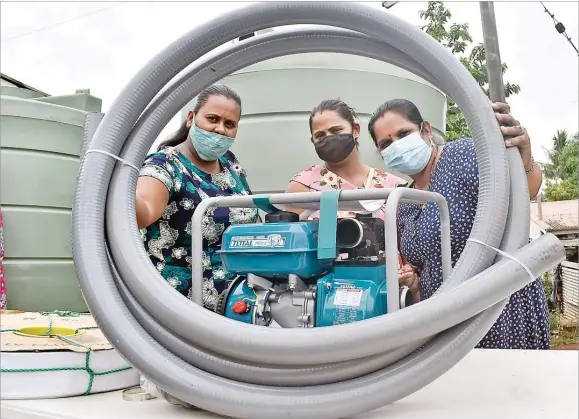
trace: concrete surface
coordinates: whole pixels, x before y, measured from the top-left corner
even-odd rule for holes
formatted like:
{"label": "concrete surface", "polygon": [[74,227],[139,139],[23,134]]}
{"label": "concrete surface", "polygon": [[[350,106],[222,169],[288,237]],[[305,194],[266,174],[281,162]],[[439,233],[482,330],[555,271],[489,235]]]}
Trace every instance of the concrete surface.
{"label": "concrete surface", "polygon": [[[578,351],[560,351],[474,350],[454,368],[431,384],[412,395],[392,405],[350,419],[443,419],[486,419],[519,417],[529,419],[575,419],[579,418],[578,405]],[[121,391],[110,393],[64,399],[17,401],[1,401],[1,419],[102,419],[106,418],[125,419],[206,419],[219,417],[211,413],[187,410],[156,400],[137,402],[122,400]]]}

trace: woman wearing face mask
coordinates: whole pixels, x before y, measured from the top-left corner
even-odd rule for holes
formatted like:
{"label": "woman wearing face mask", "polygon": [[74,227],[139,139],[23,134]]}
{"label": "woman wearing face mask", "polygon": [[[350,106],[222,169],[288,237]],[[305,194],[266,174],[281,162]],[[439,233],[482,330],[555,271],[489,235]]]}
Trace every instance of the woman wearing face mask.
{"label": "woman wearing face mask", "polygon": [[[179,292],[190,297],[191,285],[191,220],[195,207],[200,201],[208,197],[251,194],[244,171],[230,149],[236,135],[241,114],[241,100],[235,92],[226,86],[214,85],[206,89],[198,95],[197,103],[185,122],[174,136],[159,146],[159,151],[148,156],[142,167],[136,190],[136,209],[138,226],[142,229],[144,243],[151,260],[163,277]],[[223,231],[232,223],[252,223],[257,221],[257,209],[215,208],[206,213],[202,221],[204,282],[203,291],[203,303],[206,308],[214,309],[219,294],[230,276],[224,269],[216,251],[220,246]]]}
{"label": "woman wearing face mask", "polygon": [[[478,171],[473,139],[465,138],[438,146],[433,143],[431,124],[423,119],[419,111],[411,101],[397,99],[389,101],[379,107],[370,119],[369,131],[387,166],[391,169],[410,176],[413,180],[411,187],[439,193],[445,197],[450,210],[452,262],[454,266],[465,246],[470,234],[477,208],[479,184]],[[400,281],[415,291],[415,298],[429,298],[442,282],[440,232],[438,209],[435,203],[423,204],[401,204],[398,213],[398,226],[401,252],[405,262],[405,277]],[[511,296],[510,301],[493,327],[478,346],[484,348],[548,349],[550,343],[549,320],[542,283],[538,280]],[[532,157],[529,135],[510,114],[508,104],[496,103],[492,105],[503,134],[509,138],[505,140],[506,147],[518,147],[526,171],[530,197],[536,197],[542,181],[542,172]]]}
{"label": "woman wearing face mask", "polygon": [[[316,152],[323,163],[306,169],[292,178],[286,192],[303,192],[320,191],[336,189],[347,190],[377,188],[390,188],[406,184],[405,180],[383,171],[370,167],[361,161],[358,151],[358,140],[360,133],[360,126],[356,121],[356,115],[353,109],[340,100],[325,100],[312,110],[309,120],[311,139]],[[373,216],[383,218],[384,211],[383,207],[374,212]],[[356,214],[351,212],[339,212],[339,217],[350,217]],[[303,209],[293,208],[286,208],[291,212],[302,213]],[[313,220],[320,215],[317,211],[308,217]]]}

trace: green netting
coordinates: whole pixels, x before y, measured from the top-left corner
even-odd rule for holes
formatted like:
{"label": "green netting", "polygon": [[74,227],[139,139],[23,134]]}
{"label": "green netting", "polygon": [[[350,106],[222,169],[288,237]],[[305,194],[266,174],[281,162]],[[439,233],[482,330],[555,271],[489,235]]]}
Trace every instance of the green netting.
{"label": "green netting", "polygon": [[[48,317],[48,325],[46,335],[55,337],[73,345],[86,349],[85,358],[85,367],[64,367],[42,368],[26,368],[18,369],[0,368],[0,373],[23,373],[44,372],[67,371],[86,371],[89,376],[89,380],[87,389],[83,395],[88,395],[91,391],[95,377],[111,374],[128,370],[133,367],[130,366],[98,372],[94,371],[90,366],[90,357],[93,349],[83,344],[61,335],[51,335],[52,325],[52,320],[51,315],[71,317],[77,317],[83,315],[89,315],[89,313],[79,313],[67,311],[54,310],[50,312],[40,312],[40,314]],[[79,328],[75,330],[75,334],[82,330],[98,329],[97,326]],[[1,329],[0,333],[9,332],[22,332],[18,329]]]}

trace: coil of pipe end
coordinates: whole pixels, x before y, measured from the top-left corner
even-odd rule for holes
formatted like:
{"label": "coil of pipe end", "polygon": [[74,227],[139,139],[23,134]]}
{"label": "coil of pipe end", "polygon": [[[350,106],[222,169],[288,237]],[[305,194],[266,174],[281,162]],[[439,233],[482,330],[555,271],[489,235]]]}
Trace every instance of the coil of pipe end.
{"label": "coil of pipe end", "polygon": [[[308,329],[277,329],[242,324],[210,312],[175,293],[154,269],[145,252],[136,223],[134,198],[138,172],[103,153],[85,154],[78,178],[73,214],[73,254],[80,285],[89,308],[108,339],[129,363],[144,373],[163,391],[189,404],[230,417],[256,419],[278,417],[334,419],[367,412],[410,395],[452,368],[481,340],[499,316],[510,295],[534,280],[516,260],[498,257],[497,252],[476,242],[468,242],[457,264],[433,298],[394,313],[347,325]],[[414,72],[445,91],[461,107],[473,136],[479,168],[479,200],[471,238],[515,256],[537,277],[565,258],[562,245],[552,234],[528,244],[529,206],[525,174],[518,154],[506,148],[489,102],[468,71],[446,49],[417,28],[389,14],[359,4],[290,2],[257,4],[228,13],[187,33],[153,58],[123,89],[93,135],[89,148],[120,156],[139,168],[156,137],[177,111],[207,86],[241,68],[275,56],[308,52],[340,52],[380,59]],[[289,29],[255,37],[207,56],[214,49],[249,32],[294,24],[324,25],[332,28]],[[190,71],[169,83],[192,62]]]}

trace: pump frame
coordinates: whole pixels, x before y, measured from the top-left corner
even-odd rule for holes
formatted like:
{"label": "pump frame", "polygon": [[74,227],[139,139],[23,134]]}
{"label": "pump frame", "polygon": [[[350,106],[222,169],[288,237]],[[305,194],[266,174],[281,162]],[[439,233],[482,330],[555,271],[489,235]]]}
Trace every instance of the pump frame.
{"label": "pump frame", "polygon": [[[435,202],[439,210],[441,234],[442,268],[443,279],[447,278],[452,269],[450,229],[450,217],[447,203],[444,197],[438,193],[407,188],[386,188],[382,189],[356,190],[340,191],[338,201],[347,202],[367,200],[386,200],[384,221],[385,231],[385,246],[387,293],[387,313],[391,313],[400,309],[398,292],[391,292],[398,289],[398,257],[397,211],[399,203],[426,203]],[[202,230],[202,219],[208,209],[215,207],[244,208],[256,208],[256,198],[265,199],[272,205],[303,204],[319,204],[324,192],[302,192],[298,193],[282,193],[218,197],[212,197],[201,201],[194,211],[192,218],[192,295],[191,300],[197,304],[202,305],[203,286],[202,245],[203,241]]]}

